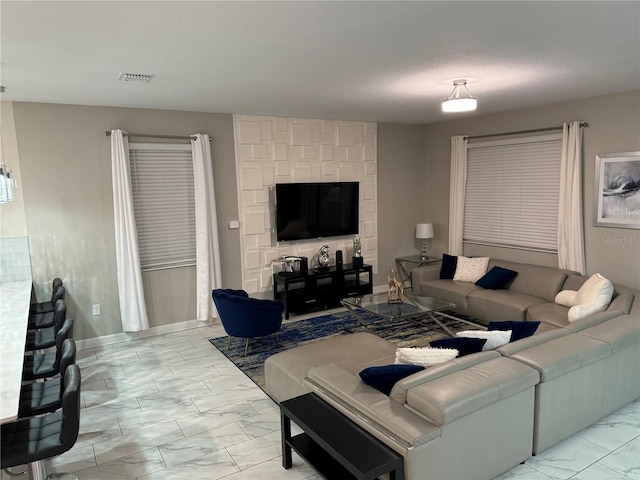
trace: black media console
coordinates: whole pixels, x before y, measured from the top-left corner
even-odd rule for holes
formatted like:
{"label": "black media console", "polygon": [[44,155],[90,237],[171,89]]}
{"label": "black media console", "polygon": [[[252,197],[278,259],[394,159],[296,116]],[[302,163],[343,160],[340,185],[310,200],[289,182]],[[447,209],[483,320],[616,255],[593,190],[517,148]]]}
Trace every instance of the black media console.
{"label": "black media console", "polygon": [[285,305],[284,315],[285,319],[289,319],[289,312],[303,313],[330,308],[339,307],[341,299],[351,296],[370,294],[373,292],[372,273],[372,266],[365,264],[359,267],[355,267],[351,264],[345,264],[340,269],[333,265],[324,270],[318,269],[310,269],[307,274],[284,272],[275,273],[273,277],[274,298],[282,300]]}

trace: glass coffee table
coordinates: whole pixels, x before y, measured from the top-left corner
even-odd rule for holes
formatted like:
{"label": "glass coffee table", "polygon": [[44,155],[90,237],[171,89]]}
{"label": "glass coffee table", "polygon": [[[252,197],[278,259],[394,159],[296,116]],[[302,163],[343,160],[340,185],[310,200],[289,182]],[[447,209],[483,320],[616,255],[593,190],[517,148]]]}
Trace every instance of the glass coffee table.
{"label": "glass coffee table", "polygon": [[405,291],[402,303],[388,303],[388,296],[387,292],[345,298],[340,301],[354,316],[362,326],[369,328],[372,324],[364,321],[359,310],[363,310],[377,315],[391,322],[402,319],[427,319],[431,320],[451,336],[455,336],[455,332],[442,323],[437,316],[445,316],[478,327],[476,324],[441,312],[443,311],[456,308],[456,304],[436,298],[421,296],[414,293]]}

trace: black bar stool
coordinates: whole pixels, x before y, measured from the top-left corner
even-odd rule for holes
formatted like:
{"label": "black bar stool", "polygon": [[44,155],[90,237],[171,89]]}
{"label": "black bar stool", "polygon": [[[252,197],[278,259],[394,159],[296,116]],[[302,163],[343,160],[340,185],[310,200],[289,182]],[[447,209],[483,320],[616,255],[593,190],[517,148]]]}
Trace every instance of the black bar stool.
{"label": "black bar stool", "polygon": [[64,284],[60,278],[54,278],[52,284],[52,295],[50,300],[45,302],[35,303],[30,306],[30,314],[45,313],[50,312],[54,310],[55,302],[57,300],[55,297],[55,293],[58,288]]}
{"label": "black bar stool", "polygon": [[[32,480],[43,480],[47,478],[44,460],[61,454],[71,449],[77,440],[79,431],[80,411],[80,392],[81,376],[79,367],[75,364],[69,366],[65,373],[61,410],[41,416],[32,417],[1,425],[1,468],[5,469],[27,464]],[[59,478],[60,474],[53,474],[50,478]]]}
{"label": "black bar stool", "polygon": [[75,364],[76,358],[76,346],[73,339],[67,338],[62,345],[62,352],[60,362],[60,376],[43,381],[22,384],[20,395],[18,417],[23,418],[49,413],[61,408],[62,404],[62,398],[64,391],[64,384],[63,379],[69,366]]}
{"label": "black bar stool", "polygon": [[56,302],[54,312],[54,325],[48,328],[28,331],[26,340],[25,351],[31,351],[49,348],[55,346],[57,333],[61,329],[66,318],[66,303],[62,298]]}
{"label": "black bar stool", "polygon": [[67,319],[59,331],[56,336],[56,352],[29,355],[25,355],[23,369],[23,381],[35,380],[54,376],[58,374],[60,369],[60,363],[62,352],[62,345],[65,339],[73,337],[73,319]]}
{"label": "black bar stool", "polygon": [[[40,313],[35,313],[30,315],[28,326],[29,329],[39,329],[46,328],[50,327],[54,325],[54,312],[52,307],[51,311]],[[59,286],[55,291],[54,295],[52,298],[53,306],[60,299],[65,299],[66,291],[65,286]]]}

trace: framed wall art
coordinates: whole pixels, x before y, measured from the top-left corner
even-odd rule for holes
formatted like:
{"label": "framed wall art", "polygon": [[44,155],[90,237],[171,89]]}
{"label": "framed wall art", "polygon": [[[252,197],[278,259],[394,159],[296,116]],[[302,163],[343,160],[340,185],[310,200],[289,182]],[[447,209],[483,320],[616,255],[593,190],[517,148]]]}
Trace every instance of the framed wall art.
{"label": "framed wall art", "polygon": [[596,155],[594,209],[594,226],[606,226],[611,227],[640,229],[640,151],[619,153],[603,154]]}

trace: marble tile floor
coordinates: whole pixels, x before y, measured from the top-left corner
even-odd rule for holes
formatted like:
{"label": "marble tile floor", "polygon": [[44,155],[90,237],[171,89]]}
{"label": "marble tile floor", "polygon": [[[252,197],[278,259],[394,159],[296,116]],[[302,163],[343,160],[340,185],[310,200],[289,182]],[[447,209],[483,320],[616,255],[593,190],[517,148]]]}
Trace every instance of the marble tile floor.
{"label": "marble tile floor", "polygon": [[[228,480],[288,479],[296,480],[320,478],[294,454],[294,468],[285,471],[281,465],[279,409],[273,401],[209,342],[209,338],[225,335],[220,326],[211,326],[78,351],[78,362],[82,370],[82,405],[80,435],[72,450],[47,462],[48,472],[72,472],[81,480],[223,479]],[[636,401],[565,441],[503,474],[495,480],[525,479],[530,480],[568,479],[581,480],[640,480],[640,401]],[[2,480],[10,479],[3,471]]]}

